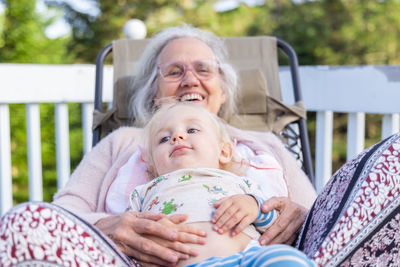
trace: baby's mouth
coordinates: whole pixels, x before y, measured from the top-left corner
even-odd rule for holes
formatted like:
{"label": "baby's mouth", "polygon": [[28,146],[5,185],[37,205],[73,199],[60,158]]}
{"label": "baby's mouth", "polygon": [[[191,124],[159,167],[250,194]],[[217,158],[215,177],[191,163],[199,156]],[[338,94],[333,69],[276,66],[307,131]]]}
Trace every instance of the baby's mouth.
{"label": "baby's mouth", "polygon": [[176,155],[181,155],[179,154],[186,153],[184,152],[188,149],[190,149],[190,147],[183,145],[179,145],[175,147],[174,148],[170,154],[169,156],[172,157]]}
{"label": "baby's mouth", "polygon": [[195,93],[190,93],[192,94],[186,94],[180,97],[179,101],[181,102],[188,101],[202,101],[204,97],[199,94]]}

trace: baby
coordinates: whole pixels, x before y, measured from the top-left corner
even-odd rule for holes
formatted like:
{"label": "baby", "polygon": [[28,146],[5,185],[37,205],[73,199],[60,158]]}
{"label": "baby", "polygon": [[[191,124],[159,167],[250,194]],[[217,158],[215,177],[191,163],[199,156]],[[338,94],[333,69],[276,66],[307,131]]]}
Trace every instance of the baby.
{"label": "baby", "polygon": [[148,183],[135,188],[130,197],[130,210],[143,212],[148,211],[170,215],[177,213],[189,215],[187,223],[204,230],[207,235],[207,245],[191,245],[198,251],[200,255],[179,262],[178,266],[184,266],[198,262],[214,256],[227,256],[242,251],[251,246],[258,245],[257,239],[274,221],[278,215],[274,210],[265,214],[260,211],[261,204],[270,196],[265,196],[260,187],[251,178],[239,176],[233,173],[245,168],[246,162],[237,162],[232,160],[233,146],[224,124],[219,118],[198,105],[182,103],[171,105],[164,105],[155,114],[145,128],[146,157],[152,177],[158,177]]}

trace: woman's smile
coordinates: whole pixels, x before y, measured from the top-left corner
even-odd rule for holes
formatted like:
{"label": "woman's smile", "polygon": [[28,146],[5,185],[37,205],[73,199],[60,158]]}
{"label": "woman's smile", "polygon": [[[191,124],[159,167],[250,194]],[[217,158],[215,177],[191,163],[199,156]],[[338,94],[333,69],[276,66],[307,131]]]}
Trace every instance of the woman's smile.
{"label": "woman's smile", "polygon": [[186,92],[186,93],[180,96],[179,97],[180,102],[189,101],[203,101],[204,99],[204,98],[201,94],[197,93]]}

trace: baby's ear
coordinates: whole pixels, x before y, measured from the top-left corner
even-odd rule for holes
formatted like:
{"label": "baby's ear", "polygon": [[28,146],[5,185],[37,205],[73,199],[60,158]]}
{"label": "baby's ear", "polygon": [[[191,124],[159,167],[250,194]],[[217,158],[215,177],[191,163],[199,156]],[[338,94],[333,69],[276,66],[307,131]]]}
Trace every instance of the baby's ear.
{"label": "baby's ear", "polygon": [[138,147],[140,151],[140,159],[143,163],[144,162],[148,164],[149,163],[148,161],[147,154],[145,148],[141,145],[138,146]]}
{"label": "baby's ear", "polygon": [[148,156],[148,154],[144,146],[140,145],[139,144],[138,148],[140,151],[140,155],[139,160],[147,164],[147,173],[150,180],[156,177],[156,172],[150,163]]}
{"label": "baby's ear", "polygon": [[226,164],[230,162],[232,158],[233,154],[233,147],[231,143],[229,142],[222,142],[221,145],[221,151],[219,159],[220,164]]}

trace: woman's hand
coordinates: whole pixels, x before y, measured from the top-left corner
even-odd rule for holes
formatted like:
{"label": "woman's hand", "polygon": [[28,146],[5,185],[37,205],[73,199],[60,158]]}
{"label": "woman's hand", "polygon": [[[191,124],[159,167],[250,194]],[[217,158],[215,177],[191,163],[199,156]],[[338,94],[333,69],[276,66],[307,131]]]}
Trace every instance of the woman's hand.
{"label": "woman's hand", "polygon": [[[164,215],[147,212],[142,213],[130,211],[124,213],[107,217],[100,220],[95,224],[102,232],[112,239],[121,251],[128,256],[133,257],[141,263],[147,266],[174,266],[180,258],[185,259],[188,255],[195,256],[189,246],[182,244],[174,246],[175,242],[185,242],[199,244],[204,243],[203,231],[199,230],[179,224],[187,219],[187,215],[176,215],[168,220]],[[146,237],[148,236],[156,237],[165,243],[161,245]],[[164,222],[169,220],[169,226]]]}
{"label": "woman's hand", "polygon": [[259,239],[260,245],[277,244],[287,244],[291,245],[296,239],[298,233],[304,221],[307,214],[307,209],[300,205],[292,201],[286,197],[273,197],[263,203],[261,207],[262,212],[265,213],[275,209],[279,211],[279,216],[275,222]]}
{"label": "woman's hand", "polygon": [[245,228],[252,223],[257,218],[259,211],[258,203],[255,198],[249,195],[239,194],[224,198],[223,198],[214,203],[216,210],[211,220],[212,223],[214,223],[213,230],[217,231],[219,234],[223,234],[233,228],[231,235],[234,236],[239,233]]}
{"label": "woman's hand", "polygon": [[[178,234],[178,239],[172,242],[164,239],[157,236],[145,234],[141,236],[149,239],[166,248],[173,249],[180,259],[187,259],[191,256],[197,256],[198,252],[191,247],[187,245],[188,243],[195,244],[199,244],[204,245],[206,242],[206,232],[193,226],[185,224],[179,224],[186,220],[188,216],[187,214],[177,214],[169,217],[165,217],[157,221],[166,228],[175,230]],[[143,265],[148,266],[144,264],[139,261]]]}

